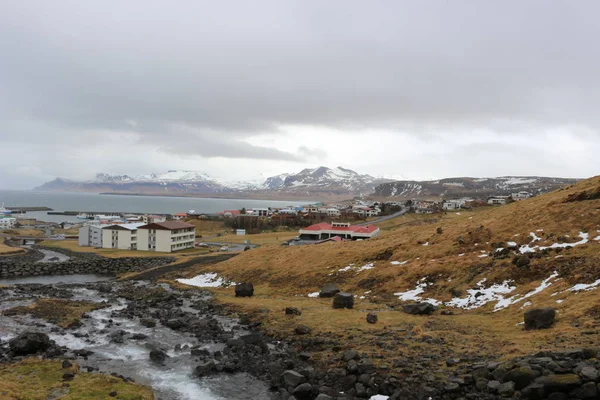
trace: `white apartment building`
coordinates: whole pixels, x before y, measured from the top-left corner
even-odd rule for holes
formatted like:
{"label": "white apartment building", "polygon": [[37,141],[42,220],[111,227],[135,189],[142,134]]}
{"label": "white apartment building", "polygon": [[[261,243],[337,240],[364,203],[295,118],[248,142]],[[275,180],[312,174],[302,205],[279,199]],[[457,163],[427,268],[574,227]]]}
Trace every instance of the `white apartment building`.
{"label": "white apartment building", "polygon": [[126,250],[137,250],[137,229],[145,224],[141,223],[132,223],[130,224],[122,224],[106,226],[102,228],[102,247],[105,248],[121,249]]}
{"label": "white apartment building", "polygon": [[94,224],[92,223],[87,225],[80,228],[79,233],[78,242],[79,246],[102,247],[103,240],[102,235],[102,229],[111,225],[103,224]]}
{"label": "white apartment building", "polygon": [[0,229],[3,229],[12,228],[16,225],[17,221],[17,219],[13,217],[0,217]]}
{"label": "white apartment building", "polygon": [[168,222],[153,223],[141,226],[137,230],[137,249],[143,251],[171,252],[194,247],[195,239],[195,226],[191,224],[179,221],[166,221]]}

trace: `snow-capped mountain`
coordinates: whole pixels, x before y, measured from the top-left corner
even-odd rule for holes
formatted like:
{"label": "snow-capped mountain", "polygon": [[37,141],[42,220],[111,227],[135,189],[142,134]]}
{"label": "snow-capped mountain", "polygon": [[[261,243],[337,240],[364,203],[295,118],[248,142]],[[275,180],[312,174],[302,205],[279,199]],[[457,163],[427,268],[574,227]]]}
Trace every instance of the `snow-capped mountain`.
{"label": "snow-capped mountain", "polygon": [[313,169],[305,169],[296,174],[282,174],[268,178],[262,186],[263,190],[295,193],[300,192],[312,192],[336,194],[346,193],[357,194],[370,194],[378,184],[389,181],[385,179],[380,179],[364,174],[360,174],[354,171],[340,167],[330,168],[321,166]]}
{"label": "snow-capped mountain", "polygon": [[564,186],[575,183],[577,179],[538,177],[512,177],[478,178],[462,177],[428,181],[413,181],[409,180],[390,182],[376,186],[374,195],[381,197],[415,198],[422,197],[442,197],[446,198],[463,197],[476,197],[483,198],[494,195],[508,195],[521,191],[526,191],[536,195],[552,191]]}
{"label": "snow-capped mountain", "polygon": [[294,194],[305,196],[338,195],[348,196],[359,195],[366,195],[372,192],[377,185],[390,180],[375,178],[369,175],[363,175],[351,170],[340,167],[335,168],[320,167],[312,169],[305,169],[295,174],[288,173],[252,181],[230,181],[218,180],[203,172],[171,170],[165,173],[154,173],[133,177],[129,175],[111,175],[103,173],[98,173],[94,180],[84,181],[77,181],[58,178],[35,189],[44,190],[77,191],[143,194],[225,194],[229,193],[242,195],[249,193],[254,195],[275,193],[279,195]]}

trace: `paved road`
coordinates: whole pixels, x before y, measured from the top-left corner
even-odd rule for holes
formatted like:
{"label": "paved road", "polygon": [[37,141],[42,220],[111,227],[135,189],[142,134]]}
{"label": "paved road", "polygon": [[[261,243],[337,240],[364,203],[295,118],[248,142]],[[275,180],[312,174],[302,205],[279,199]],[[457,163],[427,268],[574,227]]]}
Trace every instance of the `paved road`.
{"label": "paved road", "polygon": [[239,251],[243,251],[246,246],[253,248],[257,246],[254,244],[239,244],[233,243],[233,244],[226,242],[201,242],[213,247],[219,247],[226,246],[228,247],[228,251],[233,252]]}
{"label": "paved road", "polygon": [[408,212],[409,208],[407,208],[402,209],[402,210],[392,214],[378,218],[378,219],[367,222],[357,224],[355,225],[362,226],[371,225],[377,223],[392,219],[402,215]]}

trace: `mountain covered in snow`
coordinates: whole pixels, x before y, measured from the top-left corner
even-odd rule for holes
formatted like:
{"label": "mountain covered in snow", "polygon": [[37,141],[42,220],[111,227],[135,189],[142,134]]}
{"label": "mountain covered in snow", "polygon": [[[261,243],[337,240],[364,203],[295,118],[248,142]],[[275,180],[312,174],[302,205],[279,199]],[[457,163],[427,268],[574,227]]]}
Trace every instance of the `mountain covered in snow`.
{"label": "mountain covered in snow", "polygon": [[484,198],[495,195],[508,195],[521,191],[526,191],[536,195],[549,192],[574,183],[578,181],[578,179],[542,177],[513,177],[481,178],[464,177],[425,181],[417,181],[407,180],[384,183],[375,188],[374,196],[381,197],[413,198],[436,197],[450,198],[459,197],[469,197]]}
{"label": "mountain covered in snow", "polygon": [[388,181],[339,167],[335,168],[320,167],[312,169],[305,169],[295,174],[289,173],[251,181],[225,181],[216,179],[204,173],[193,171],[183,171],[173,170],[160,174],[153,173],[139,176],[123,175],[111,175],[99,172],[93,180],[85,181],[80,181],[58,178],[39,187],[35,190],[58,191],[72,191],[140,194],[170,194],[174,195],[229,194],[242,196],[247,193],[256,195],[261,194],[266,195],[273,194],[284,195],[289,194],[305,196],[343,196],[366,195],[372,192],[377,185]]}
{"label": "mountain covered in snow", "polygon": [[262,186],[262,190],[296,193],[318,193],[341,194],[346,193],[356,195],[367,195],[373,192],[374,188],[379,184],[390,180],[375,178],[366,174],[360,174],[352,170],[339,167],[333,168],[321,167],[311,169],[305,169],[296,174],[284,174],[271,177],[266,180]]}

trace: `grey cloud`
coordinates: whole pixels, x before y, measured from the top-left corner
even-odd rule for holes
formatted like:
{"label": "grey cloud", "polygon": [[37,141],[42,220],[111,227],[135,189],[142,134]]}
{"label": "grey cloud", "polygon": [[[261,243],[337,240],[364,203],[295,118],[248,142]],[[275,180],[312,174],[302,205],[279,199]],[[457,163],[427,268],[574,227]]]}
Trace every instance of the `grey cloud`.
{"label": "grey cloud", "polygon": [[[564,126],[590,140],[598,140],[600,92],[600,54],[594,41],[600,36],[600,26],[597,22],[600,2],[522,1],[482,2],[462,0],[429,2],[334,0],[325,2],[264,0],[255,2],[182,0],[178,2],[132,0],[125,2],[58,0],[50,2],[23,0],[0,4],[0,136],[15,142],[62,143],[64,153],[83,145],[98,146],[111,133],[136,136],[141,144],[185,157],[282,160],[299,163],[304,158],[327,159],[336,149],[316,150],[317,144],[305,144],[295,153],[252,144],[252,137],[263,133],[276,134],[282,125],[321,126],[361,134],[368,128],[404,132],[434,143],[449,132],[472,132],[488,130],[505,135],[537,135],[551,127]],[[414,152],[427,154],[426,147]]]}

